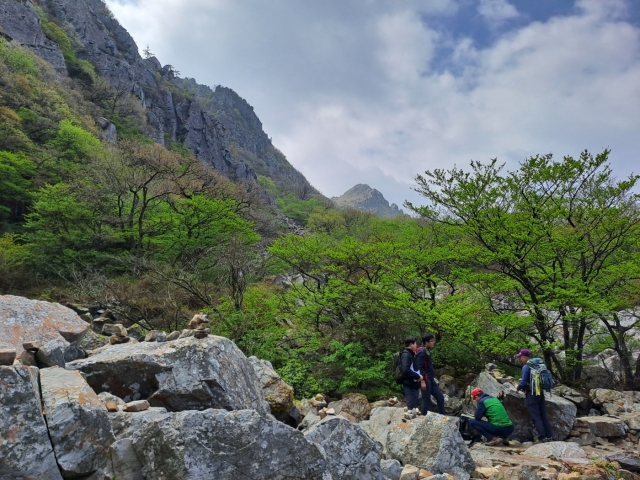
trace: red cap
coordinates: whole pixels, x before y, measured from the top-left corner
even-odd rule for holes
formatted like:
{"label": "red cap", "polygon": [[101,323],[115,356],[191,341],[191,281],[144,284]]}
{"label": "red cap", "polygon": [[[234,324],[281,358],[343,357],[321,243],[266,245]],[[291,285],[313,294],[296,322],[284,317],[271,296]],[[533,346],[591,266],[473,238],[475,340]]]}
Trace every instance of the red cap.
{"label": "red cap", "polygon": [[483,392],[480,388],[476,388],[471,392],[471,396],[474,397],[480,396]]}

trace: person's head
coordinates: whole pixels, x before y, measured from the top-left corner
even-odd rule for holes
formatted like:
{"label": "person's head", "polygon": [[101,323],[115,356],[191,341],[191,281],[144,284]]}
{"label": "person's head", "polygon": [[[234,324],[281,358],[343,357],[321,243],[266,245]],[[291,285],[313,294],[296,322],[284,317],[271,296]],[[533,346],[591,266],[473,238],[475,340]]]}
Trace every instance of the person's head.
{"label": "person's head", "polygon": [[532,355],[529,349],[521,349],[519,353],[515,355],[520,361],[523,365],[527,363],[531,357]]}
{"label": "person's head", "polygon": [[411,350],[415,351],[417,347],[417,341],[415,337],[411,336],[405,339],[405,346]]}
{"label": "person's head", "polygon": [[435,336],[431,334],[427,333],[422,336],[422,341],[424,346],[428,348],[433,348],[435,345]]}
{"label": "person's head", "polygon": [[472,401],[476,401],[483,395],[483,391],[479,388],[476,388],[472,390],[471,395]]}

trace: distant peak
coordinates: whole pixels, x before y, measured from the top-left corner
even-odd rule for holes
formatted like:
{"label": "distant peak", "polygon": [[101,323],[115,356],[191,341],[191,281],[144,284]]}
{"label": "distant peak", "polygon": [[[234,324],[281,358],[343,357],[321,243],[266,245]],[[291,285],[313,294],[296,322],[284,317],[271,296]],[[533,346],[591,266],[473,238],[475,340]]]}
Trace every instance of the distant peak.
{"label": "distant peak", "polygon": [[333,197],[332,200],[338,208],[353,208],[372,213],[379,217],[391,218],[405,213],[394,204],[390,205],[381,192],[373,188],[366,184],[357,184],[339,197]]}

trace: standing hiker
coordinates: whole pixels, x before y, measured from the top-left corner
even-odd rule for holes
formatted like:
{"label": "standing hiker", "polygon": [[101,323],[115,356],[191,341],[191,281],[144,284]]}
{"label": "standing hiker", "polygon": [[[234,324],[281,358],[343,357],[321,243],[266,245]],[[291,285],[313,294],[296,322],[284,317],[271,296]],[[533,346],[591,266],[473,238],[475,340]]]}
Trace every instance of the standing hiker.
{"label": "standing hiker", "polygon": [[519,358],[522,365],[522,377],[516,389],[525,392],[526,407],[534,423],[539,435],[539,441],[546,442],[553,440],[553,435],[552,428],[547,415],[546,406],[546,402],[544,394],[544,386],[541,380],[540,375],[536,375],[536,371],[547,370],[543,360],[539,358],[533,358],[529,349],[522,349],[515,357]]}
{"label": "standing hiker", "polygon": [[[502,444],[508,445],[507,437],[512,434],[514,430],[514,426],[501,402],[496,398],[484,393],[480,388],[475,388],[471,393],[472,401],[476,402],[476,411],[473,419],[469,420],[469,425],[487,439],[486,445],[491,446]],[[488,421],[482,421],[482,417],[486,417]]]}
{"label": "standing hiker", "polygon": [[439,414],[445,415],[444,396],[435,380],[435,373],[431,354],[430,350],[434,348],[436,341],[434,335],[430,334],[426,334],[422,336],[423,346],[419,348],[416,354],[416,361],[425,382],[425,387],[422,391],[422,400],[421,411],[422,415],[426,415],[429,409],[431,402],[431,396],[435,397],[437,404],[437,410]]}
{"label": "standing hiker", "polygon": [[423,376],[419,373],[419,369],[415,365],[415,352],[417,349],[417,342],[415,337],[407,337],[405,341],[405,348],[402,352],[400,358],[400,366],[403,377],[403,389],[408,409],[411,410],[417,408],[421,381]]}

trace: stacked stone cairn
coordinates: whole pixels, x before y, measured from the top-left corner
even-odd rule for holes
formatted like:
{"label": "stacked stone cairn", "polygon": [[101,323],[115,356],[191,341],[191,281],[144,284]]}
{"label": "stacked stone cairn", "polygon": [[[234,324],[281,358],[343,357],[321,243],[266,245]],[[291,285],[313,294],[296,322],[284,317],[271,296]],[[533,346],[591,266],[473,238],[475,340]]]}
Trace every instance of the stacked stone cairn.
{"label": "stacked stone cairn", "polygon": [[131,340],[126,329],[122,324],[104,324],[102,332],[106,335],[110,335],[109,340],[110,344],[113,345],[127,343]]}

